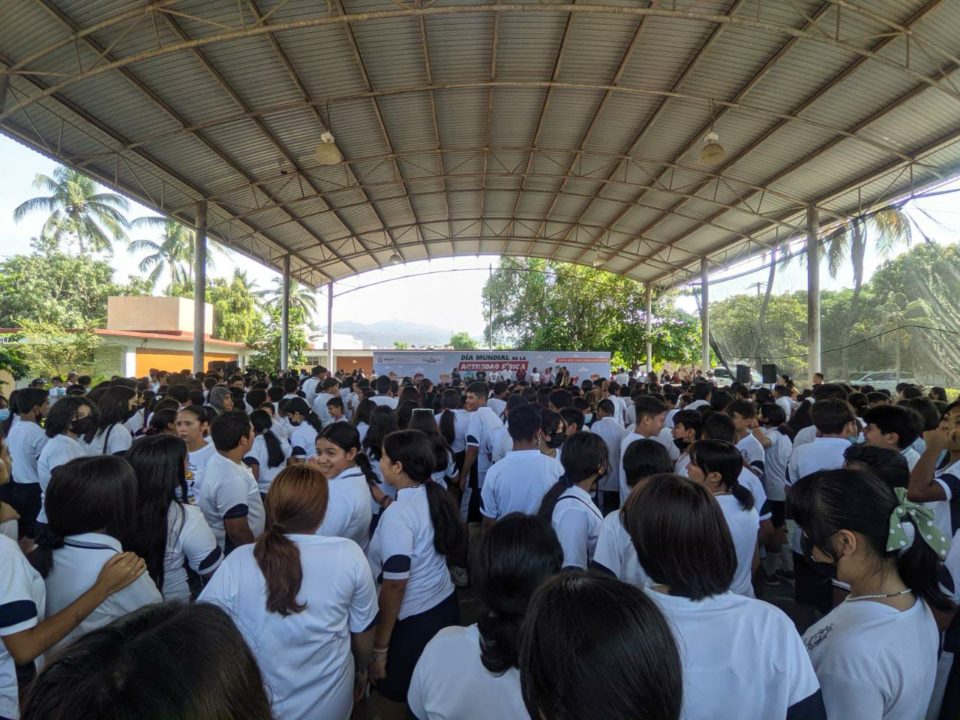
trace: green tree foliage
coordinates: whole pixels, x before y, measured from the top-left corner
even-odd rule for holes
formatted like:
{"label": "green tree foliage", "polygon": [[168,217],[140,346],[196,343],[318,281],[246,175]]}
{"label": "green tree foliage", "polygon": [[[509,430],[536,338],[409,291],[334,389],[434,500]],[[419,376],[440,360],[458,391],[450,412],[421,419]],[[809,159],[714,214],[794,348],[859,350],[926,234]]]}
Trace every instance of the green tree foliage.
{"label": "green tree foliage", "polygon": [[[165,270],[170,284],[183,284],[191,281],[195,250],[195,234],[191,229],[169,218],[150,216],[134,220],[130,225],[135,228],[161,229],[159,240],[137,239],[129,241],[128,251],[132,253],[146,253],[139,263],[140,272],[149,273],[148,280],[155,288]],[[206,265],[208,272],[214,268],[214,259],[220,250],[220,246],[209,240],[207,246]]]}
{"label": "green tree foliage", "polygon": [[[19,346],[11,344],[0,345],[0,371],[5,371],[10,373],[15,380],[19,380],[29,375],[30,369]],[[9,337],[5,340],[12,341]]]}
{"label": "green tree foliage", "polygon": [[[645,296],[643,286],[624,277],[578,265],[535,259],[504,258],[483,289],[487,322],[492,318],[493,344],[504,343],[525,350],[607,350],[613,354],[614,362],[632,365],[645,360],[647,335],[645,328]],[[700,355],[699,320],[673,307],[675,294],[658,290],[653,297],[654,328],[651,336],[655,362],[690,363]]]}
{"label": "green tree foliage", "polygon": [[90,371],[94,365],[94,353],[101,340],[90,328],[79,329],[67,328],[51,323],[27,320],[22,323],[22,328],[15,338],[18,343],[18,351],[24,363],[34,375],[49,377],[57,375],[64,377],[71,371]]}
{"label": "green tree foliage", "polygon": [[[281,315],[279,307],[272,307],[267,309],[267,323],[260,339],[251,344],[256,350],[250,361],[250,366],[268,373],[279,372],[281,365]],[[288,342],[289,366],[302,365],[306,362],[304,352],[308,346],[305,330],[306,317],[302,307],[290,307],[290,326]]]}
{"label": "green tree foliage", "polygon": [[66,328],[103,327],[107,313],[107,298],[112,295],[149,295],[148,282],[132,278],[128,284],[118,284],[113,281],[113,267],[109,262],[85,256],[71,256],[55,250],[48,244],[39,243],[33,254],[12,256],[0,262],[0,327],[21,327],[23,322],[43,323]]}
{"label": "green tree foliage", "polygon": [[[317,314],[317,302],[316,295],[298,282],[292,281],[290,287],[289,301],[291,308],[297,307],[303,310],[303,315],[309,325],[309,319]],[[265,299],[267,307],[281,307],[283,286],[282,278],[277,277],[272,280],[271,288],[257,292],[258,297]]]}
{"label": "green tree foliage", "polygon": [[454,349],[465,350],[471,350],[479,348],[477,343],[465,330],[452,334],[448,342],[449,346]]}
{"label": "green tree foliage", "polygon": [[409,343],[402,341],[394,341],[394,348],[398,350],[404,350],[409,349]]}
{"label": "green tree foliage", "polygon": [[100,192],[101,188],[90,178],[75,170],[59,167],[54,170],[53,177],[41,174],[35,176],[33,187],[50,194],[29,199],[14,209],[14,221],[19,222],[26,216],[35,212],[48,213],[40,236],[51,239],[58,247],[62,243],[75,243],[81,256],[89,252],[112,252],[112,243],[126,238],[127,221],[124,215],[130,204],[120,195],[107,192]]}
{"label": "green tree foliage", "polygon": [[[262,337],[264,328],[256,283],[249,280],[244,271],[236,270],[230,279],[214,278],[207,283],[205,301],[214,307],[214,326],[212,334],[215,338],[252,345]],[[189,279],[181,283],[173,283],[168,289],[168,295],[193,299],[194,283]],[[279,319],[279,307],[276,315]]]}

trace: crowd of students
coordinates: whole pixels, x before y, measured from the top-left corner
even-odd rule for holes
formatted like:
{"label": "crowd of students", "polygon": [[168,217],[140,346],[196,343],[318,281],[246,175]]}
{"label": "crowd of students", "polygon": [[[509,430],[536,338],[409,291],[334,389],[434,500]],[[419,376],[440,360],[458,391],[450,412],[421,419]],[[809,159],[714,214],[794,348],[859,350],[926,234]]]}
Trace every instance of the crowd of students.
{"label": "crowd of students", "polygon": [[[148,378],[24,387],[0,403],[0,720],[94,718],[346,719],[370,712],[382,718],[598,720],[748,718],[917,720],[960,718],[960,621],[954,621],[960,583],[960,401],[947,405],[945,392],[904,385],[895,394],[825,382],[819,374],[802,393],[786,380],[772,388],[718,387],[704,379],[625,373],[574,384],[562,368],[552,380],[434,384],[428,379],[334,375],[320,367],[279,377],[152,372]],[[470,586],[480,606],[475,623],[461,626],[462,588]],[[781,602],[792,588],[790,616],[768,600]]]}

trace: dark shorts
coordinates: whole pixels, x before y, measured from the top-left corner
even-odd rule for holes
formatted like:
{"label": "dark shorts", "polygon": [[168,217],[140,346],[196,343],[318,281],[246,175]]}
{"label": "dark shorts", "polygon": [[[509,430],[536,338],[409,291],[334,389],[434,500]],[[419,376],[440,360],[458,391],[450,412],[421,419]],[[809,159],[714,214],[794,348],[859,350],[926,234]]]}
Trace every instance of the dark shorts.
{"label": "dark shorts", "polygon": [[600,498],[600,505],[602,513],[605,516],[617,510],[620,506],[620,495],[619,491],[599,491]]}
{"label": "dark shorts", "polygon": [[467,523],[482,523],[483,517],[481,512],[482,502],[481,492],[479,488],[479,475],[478,464],[475,462],[471,468],[469,486],[472,491],[470,495],[468,506],[467,519]]}
{"label": "dark shorts", "polygon": [[778,501],[768,500],[769,509],[772,515],[772,523],[775,528],[780,528],[785,526],[786,514],[786,501]]}
{"label": "dark shorts", "polygon": [[385,698],[395,702],[406,703],[409,687],[415,667],[427,643],[443,628],[459,624],[460,618],[459,604],[454,592],[449,597],[427,611],[398,621],[394,627],[390,640],[386,668],[387,677],[379,681],[376,686],[377,692]]}

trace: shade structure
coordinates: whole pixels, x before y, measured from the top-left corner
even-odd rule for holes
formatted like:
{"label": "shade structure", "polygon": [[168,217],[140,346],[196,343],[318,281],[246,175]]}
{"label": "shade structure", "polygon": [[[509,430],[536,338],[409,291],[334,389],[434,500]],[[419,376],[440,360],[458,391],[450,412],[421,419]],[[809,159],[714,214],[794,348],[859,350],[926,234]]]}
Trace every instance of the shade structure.
{"label": "shade structure", "polygon": [[[215,3],[204,0],[40,0],[4,4],[0,18],[0,131],[191,225],[199,200],[206,200],[209,237],[279,270],[289,254],[293,278],[312,287],[389,264],[395,254],[405,262],[444,256],[490,254],[542,257],[593,265],[654,285],[673,285],[699,276],[702,257],[715,269],[805,235],[807,207],[814,206],[822,225],[841,221],[951,176],[960,164],[960,3],[947,0],[703,0],[595,2],[447,0],[245,0]],[[332,132],[344,162],[321,165],[314,155],[324,132]],[[713,165],[700,160],[705,137],[712,127],[721,137],[725,155]]]}

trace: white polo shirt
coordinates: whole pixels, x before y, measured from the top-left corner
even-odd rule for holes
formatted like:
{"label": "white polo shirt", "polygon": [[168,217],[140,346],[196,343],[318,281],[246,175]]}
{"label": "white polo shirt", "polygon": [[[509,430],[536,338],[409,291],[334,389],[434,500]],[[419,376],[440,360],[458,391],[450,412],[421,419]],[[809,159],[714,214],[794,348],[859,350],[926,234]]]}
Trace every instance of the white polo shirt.
{"label": "white polo shirt", "polygon": [[574,485],[563,492],[558,499],[552,514],[552,526],[557,534],[563,551],[563,568],[573,567],[586,569],[593,558],[603,518],[602,514],[589,494],[578,486]]}
{"label": "white polo shirt", "polygon": [[682,717],[692,719],[730,717],[763,719],[787,717],[787,709],[817,693],[819,684],[806,649],[791,620],[775,606],[729,592],[696,601],[651,590],[647,594],[660,608],[671,625],[680,651],[683,670],[683,704]]}
{"label": "white polo shirt", "polygon": [[190,596],[186,566],[199,575],[209,575],[219,566],[223,556],[222,551],[212,531],[207,524],[200,509],[191,505],[174,502],[169,505],[167,517],[167,534],[164,558],[164,571],[162,593],[164,600],[189,600]]}
{"label": "white polo shirt", "polygon": [[672,436],[664,436],[662,433],[658,435],[648,437],[632,431],[624,436],[620,444],[619,457],[619,485],[621,505],[625,502],[630,490],[626,482],[626,476],[623,465],[623,458],[628,447],[634,442],[638,440],[652,440],[658,442],[666,448],[670,457],[676,461],[680,455],[679,450],[672,441]]}
{"label": "white polo shirt", "polygon": [[318,434],[315,428],[309,423],[303,420],[300,424],[292,427],[289,441],[291,448],[291,453],[293,457],[307,458],[308,459],[316,455],[316,439]]}
{"label": "white polo shirt", "polygon": [[787,421],[790,421],[793,411],[793,401],[788,397],[782,396],[775,399],[774,403],[783,410]]}
{"label": "white polo shirt", "polygon": [[727,522],[734,543],[737,561],[737,569],[729,591],[751,598],[755,597],[752,585],[752,564],[758,540],[759,522],[759,514],[756,505],[749,510],[744,509],[734,496],[727,494],[715,496]]}
{"label": "white polo shirt", "polygon": [[511,668],[501,675],[493,675],[483,665],[481,660],[479,631],[475,623],[467,627],[455,626],[444,628],[432,638],[422,653],[414,671],[407,698],[412,713],[419,720],[504,720],[528,717],[521,693],[519,669]]}
{"label": "white polo shirt", "polygon": [[[46,593],[43,579],[29,563],[16,542],[4,535],[0,535],[0,638],[34,628],[44,618]],[[0,639],[0,716],[14,720],[19,717],[18,685],[15,664],[4,643]]]}
{"label": "white polo shirt", "polygon": [[481,512],[484,516],[496,520],[512,512],[520,512],[526,514],[536,514],[545,494],[559,479],[563,473],[563,467],[556,459],[545,455],[536,449],[512,451],[489,469],[481,493],[483,504]]}
{"label": "white polo shirt", "polygon": [[951,538],[960,527],[960,460],[942,469],[935,472],[935,481],[942,489],[945,495],[946,500],[923,503],[923,505],[931,509],[934,513],[936,524],[946,537]]}
{"label": "white polo shirt", "polygon": [[594,563],[601,566],[621,580],[642,588],[651,585],[652,581],[642,567],[631,539],[621,520],[621,510],[619,509],[605,516],[602,522],[593,558]]}
{"label": "white polo shirt", "polygon": [[765,453],[763,445],[750,433],[749,433],[736,443],[736,447],[740,452],[745,461],[748,466],[757,467],[761,472],[765,472]]}
{"label": "white polo shirt", "polygon": [[496,428],[490,442],[491,450],[491,461],[494,466],[507,456],[513,449],[513,441],[509,434],[508,427],[504,425],[499,428]]}
{"label": "white polo shirt", "polygon": [[218,454],[212,443],[207,442],[198,450],[188,452],[188,459],[187,476],[186,480],[188,487],[188,501],[192,504],[197,504],[199,496],[202,495],[202,481],[206,465],[210,458]]}
{"label": "white polo shirt", "polygon": [[[450,446],[451,451],[456,454],[465,450],[466,446],[466,437],[467,427],[469,423],[470,413],[462,409],[450,410],[454,416],[454,425],[455,429],[453,442]],[[439,427],[445,410],[435,415],[435,419]]]}
{"label": "white polo shirt", "polygon": [[376,590],[369,567],[360,548],[347,539],[314,535],[288,534],[299,549],[303,580],[296,601],[305,605],[304,610],[284,616],[266,610],[266,582],[253,554],[253,545],[242,546],[229,556],[201,593],[199,600],[217,605],[231,616],[257,660],[275,717],[285,720],[341,720],[351,715],[354,668],[350,635],[367,631],[376,620],[378,609]]}
{"label": "white polo shirt", "polygon": [[870,600],[852,600],[848,599],[808,629],[803,638],[821,685],[828,717],[846,720],[915,720],[925,716],[936,679],[940,636],[930,608],[919,598],[909,610],[900,611],[888,605]]}
{"label": "white polo shirt", "polygon": [[620,450],[623,439],[627,433],[626,429],[613,417],[606,417],[598,420],[590,427],[590,431],[603,439],[608,449],[608,471],[605,477],[600,480],[599,490],[609,492],[618,492],[620,488]]}
{"label": "white polo shirt", "polygon": [[304,394],[304,398],[311,407],[312,405],[316,394],[320,385],[320,379],[316,376],[311,376],[302,382],[301,389]]}
{"label": "white polo shirt", "polygon": [[221,549],[226,550],[226,535],[224,519],[245,518],[255,538],[263,533],[265,522],[265,514],[258,486],[250,469],[241,463],[235,462],[217,452],[208,462],[205,469],[202,492],[198,504]]}
{"label": "white polo shirt", "polygon": [[252,463],[258,464],[258,471],[257,484],[261,493],[266,494],[275,478],[287,465],[287,460],[291,454],[291,448],[287,441],[276,435],[284,455],[284,461],[274,467],[269,467],[269,454],[265,437],[260,433],[255,438],[250,450],[243,459],[248,466]]}
{"label": "white polo shirt", "polygon": [[503,423],[490,408],[483,406],[470,413],[466,434],[466,447],[478,447],[476,463],[478,475],[478,487],[482,488],[487,472],[493,464],[493,443],[497,429],[502,427]]}
{"label": "white polo shirt", "polygon": [[[45,579],[47,598],[47,616],[51,616],[63,610],[94,585],[102,568],[113,556],[122,552],[120,540],[101,533],[83,533],[65,538],[63,547],[53,551],[53,567]],[[117,619],[148,605],[163,602],[161,594],[148,574],[145,572],[131,584],[106,599],[71,632],[48,652],[65,647],[78,638]]]}
{"label": "white polo shirt", "polygon": [[372,515],[370,488],[360,468],[350,467],[327,481],[329,497],[327,508],[323,521],[317,531],[318,535],[347,538],[355,542],[365,553],[368,548]]}
{"label": "white polo shirt", "polygon": [[771,519],[772,515],[767,499],[767,495],[762,482],[755,472],[745,467],[741,471],[737,481],[749,490],[753,496],[755,503],[755,507],[758,512],[760,522]]}
{"label": "white polo shirt", "polygon": [[105,429],[98,432],[87,445],[87,455],[115,454],[126,452],[132,446],[133,440],[131,432],[122,423],[116,423]]}
{"label": "white polo shirt", "polygon": [[434,532],[425,485],[399,490],[395,501],[384,510],[370,543],[368,554],[374,578],[386,580],[408,580],[398,616],[399,620],[422,613],[435,607],[450,596],[455,591],[444,557],[437,552],[434,546]]}
{"label": "white polo shirt", "polygon": [[810,425],[797,431],[793,441],[794,447],[796,448],[803,445],[811,443],[817,439],[817,430],[815,425]]}
{"label": "white polo shirt", "polygon": [[397,397],[393,397],[385,395],[376,394],[370,398],[377,406],[386,406],[393,410],[397,409],[399,401]]}
{"label": "white polo shirt", "polygon": [[37,521],[44,523],[48,522],[44,505],[45,495],[53,470],[79,457],[83,457],[87,454],[84,446],[80,441],[65,434],[60,434],[48,440],[42,448],[37,464],[37,471],[41,492],[42,502]]}
{"label": "white polo shirt", "polygon": [[327,402],[335,396],[326,392],[318,392],[315,397],[312,406],[314,411],[320,419],[322,426],[326,427],[333,422],[327,407]]}
{"label": "white polo shirt", "polygon": [[776,428],[764,428],[764,434],[773,443],[770,447],[765,449],[765,465],[764,470],[768,499],[772,501],[786,501],[785,488],[787,484],[787,468],[793,448],[791,439]]}
{"label": "white polo shirt", "polygon": [[794,441],[794,448],[788,464],[788,482],[791,486],[800,479],[817,471],[842,468],[845,462],[844,453],[846,449],[850,447],[850,442],[845,438],[816,437],[813,441],[801,445]]}
{"label": "white polo shirt", "polygon": [[36,422],[20,420],[14,423],[7,438],[7,442],[12,463],[12,470],[13,480],[19,484],[34,484],[39,482],[38,467],[38,461],[43,447],[48,440],[43,429]]}

